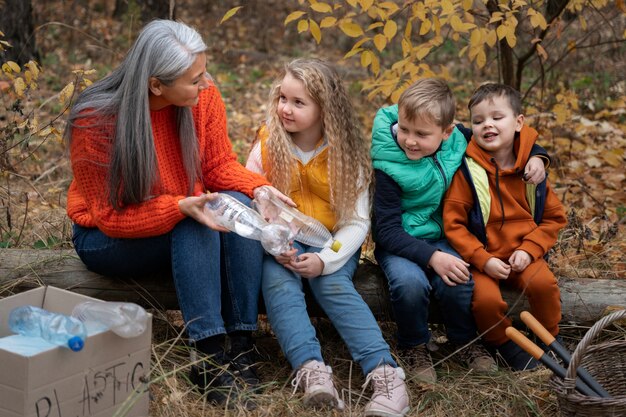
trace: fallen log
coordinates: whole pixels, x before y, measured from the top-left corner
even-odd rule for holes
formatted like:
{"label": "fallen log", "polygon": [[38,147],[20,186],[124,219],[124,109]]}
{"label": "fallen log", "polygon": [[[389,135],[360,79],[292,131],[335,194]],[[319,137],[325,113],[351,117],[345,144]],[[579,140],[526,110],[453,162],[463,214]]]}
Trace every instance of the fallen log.
{"label": "fallen log", "polygon": [[[0,298],[43,285],[50,285],[105,300],[128,301],[135,302],[146,307],[161,309],[179,309],[173,282],[169,270],[154,276],[132,279],[122,279],[107,277],[88,271],[73,250],[2,249],[0,253]],[[561,290],[563,321],[584,324],[594,322],[601,317],[606,308],[610,306],[626,308],[626,280],[618,280],[559,277],[559,285]],[[382,321],[392,320],[393,315],[389,301],[387,286],[382,271],[377,265],[365,260],[358,268],[354,278],[355,286],[376,317]],[[502,293],[509,304],[512,316],[517,317],[520,312],[529,308],[526,299],[515,292],[506,290]],[[324,316],[319,308],[312,303],[309,313],[314,317]]]}

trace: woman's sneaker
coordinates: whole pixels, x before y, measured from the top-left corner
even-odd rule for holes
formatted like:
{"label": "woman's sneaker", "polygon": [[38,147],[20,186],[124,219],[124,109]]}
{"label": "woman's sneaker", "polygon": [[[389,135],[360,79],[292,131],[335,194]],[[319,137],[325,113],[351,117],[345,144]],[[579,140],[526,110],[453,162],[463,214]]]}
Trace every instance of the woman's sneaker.
{"label": "woman's sneaker", "polygon": [[248,410],[254,410],[257,406],[248,396],[241,380],[234,375],[231,369],[230,359],[225,352],[221,351],[192,365],[190,370],[189,377],[190,382],[195,385],[198,391],[206,396],[207,400],[218,405],[227,405],[232,408],[238,403]]}
{"label": "woman's sneaker", "polygon": [[231,359],[231,366],[233,369],[233,374],[242,380],[246,384],[248,389],[252,391],[257,391],[260,387],[260,379],[257,370],[257,366],[260,361],[261,357],[253,344],[251,347],[245,346],[233,346],[229,352],[229,355]]}
{"label": "woman's sneaker", "polygon": [[366,406],[364,412],[364,416],[399,417],[404,417],[409,410],[409,399],[405,383],[405,374],[402,368],[394,368],[389,365],[383,365],[375,369],[367,375],[364,387],[371,383],[373,391],[371,400]]}
{"label": "woman's sneaker", "polygon": [[304,392],[303,403],[308,406],[331,406],[341,410],[344,410],[344,402],[340,399],[337,391],[334,386],[332,378],[332,370],[330,366],[326,366],[323,362],[312,360],[305,363],[297,372],[296,376],[292,381],[292,385],[295,393],[299,386]]}

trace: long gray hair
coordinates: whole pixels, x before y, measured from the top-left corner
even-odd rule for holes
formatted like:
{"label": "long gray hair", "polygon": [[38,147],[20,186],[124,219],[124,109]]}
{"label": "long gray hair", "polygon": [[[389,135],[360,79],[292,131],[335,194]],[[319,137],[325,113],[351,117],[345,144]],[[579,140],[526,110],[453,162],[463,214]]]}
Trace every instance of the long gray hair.
{"label": "long gray hair", "polygon": [[[208,50],[198,31],[184,24],[167,20],[155,20],[144,27],[123,61],[112,73],[84,90],[77,99],[70,113],[64,134],[66,141],[70,144],[75,122],[81,118],[92,117],[98,121],[88,127],[114,123],[114,138],[107,138],[113,144],[108,174],[109,202],[118,210],[128,204],[139,203],[147,198],[159,177],[149,106],[149,78],[154,77],[164,84],[170,85],[191,67],[198,55]],[[190,107],[176,107],[175,112],[183,159],[191,193],[193,185],[200,174],[200,165],[197,139]]]}

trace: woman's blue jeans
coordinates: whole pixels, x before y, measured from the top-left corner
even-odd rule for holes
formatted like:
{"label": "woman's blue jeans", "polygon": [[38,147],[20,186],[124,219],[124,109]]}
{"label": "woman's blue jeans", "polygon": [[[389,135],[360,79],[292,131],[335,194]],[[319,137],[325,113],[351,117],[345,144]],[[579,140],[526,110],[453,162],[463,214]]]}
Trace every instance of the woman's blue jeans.
{"label": "woman's blue jeans", "polygon": [[[171,270],[181,311],[187,325],[187,331],[191,340],[196,341],[211,336],[237,330],[256,330],[257,324],[263,250],[258,241],[243,238],[233,233],[219,233],[197,222],[190,217],[179,222],[169,233],[154,237],[133,239],[121,239],[108,237],[96,228],[85,228],[74,224],[73,244],[79,256],[89,269],[102,275],[122,277],[137,277],[167,270]],[[249,206],[251,200],[239,192],[226,192]]]}
{"label": "woman's blue jeans", "polygon": [[[430,298],[431,294],[437,302],[450,341],[459,344],[465,344],[476,337],[477,330],[471,311],[471,305],[474,281],[449,287],[432,269],[424,270],[417,264],[405,258],[391,254],[381,249],[375,249],[375,256],[388,281],[392,306],[398,329],[397,337],[399,346],[405,348],[412,347],[428,342],[430,338],[430,331],[428,325]],[[440,250],[460,258],[458,254],[445,239],[427,242]]]}
{"label": "woman's blue jeans", "polygon": [[[310,360],[323,361],[320,344],[313,326],[307,313],[303,283],[307,283],[314,298],[327,315],[346,344],[354,361],[360,364],[365,375],[381,364],[397,366],[390,354],[389,347],[383,338],[382,333],[371,311],[353,286],[352,279],[358,265],[360,250],[340,269],[334,273],[310,279],[304,279],[276,262],[273,256],[266,255],[263,264],[263,294],[269,321],[284,353],[293,368],[298,369],[301,365]],[[320,251],[319,249],[300,244],[296,242],[295,246],[299,253]]]}

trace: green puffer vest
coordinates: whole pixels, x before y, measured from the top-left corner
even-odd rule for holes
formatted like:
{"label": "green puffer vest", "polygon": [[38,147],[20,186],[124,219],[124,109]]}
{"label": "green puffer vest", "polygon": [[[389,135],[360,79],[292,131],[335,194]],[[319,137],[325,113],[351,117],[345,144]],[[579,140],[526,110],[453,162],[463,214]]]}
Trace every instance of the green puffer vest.
{"label": "green puffer vest", "polygon": [[455,128],[447,140],[443,141],[438,151],[433,155],[416,160],[410,160],[397,143],[393,128],[398,119],[398,105],[379,109],[373,123],[371,154],[374,168],[382,171],[388,175],[398,184],[402,191],[401,199],[402,203],[402,223],[404,230],[412,236],[423,239],[440,239],[444,238],[442,216],[442,202],[443,196],[450,184],[453,176],[460,165],[467,146],[467,141],[461,132]]}

